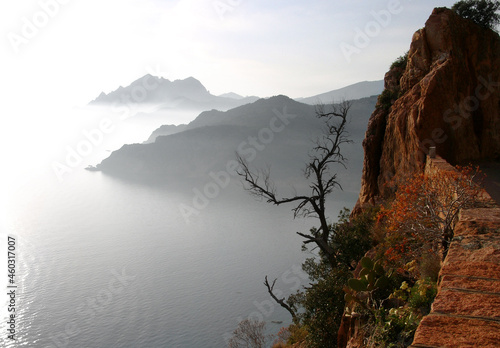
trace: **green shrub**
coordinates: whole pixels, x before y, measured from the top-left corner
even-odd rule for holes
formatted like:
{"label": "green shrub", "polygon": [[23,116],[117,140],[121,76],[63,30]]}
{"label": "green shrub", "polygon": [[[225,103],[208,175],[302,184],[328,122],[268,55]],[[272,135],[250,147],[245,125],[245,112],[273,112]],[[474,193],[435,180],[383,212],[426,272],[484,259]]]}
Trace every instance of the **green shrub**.
{"label": "green shrub", "polygon": [[399,68],[403,70],[406,68],[408,62],[408,58],[409,52],[406,52],[405,54],[399,57],[391,64],[390,69],[391,70],[397,68]]}
{"label": "green shrub", "polygon": [[408,61],[408,57],[409,53],[407,51],[405,54],[399,57],[391,64],[390,68],[391,72],[396,74],[394,78],[398,83],[395,89],[385,89],[380,95],[378,101],[379,105],[385,110],[389,110],[389,109],[393,104],[401,95],[401,90],[399,85],[399,81],[406,68]]}
{"label": "green shrub", "polygon": [[371,234],[371,230],[375,221],[375,217],[378,213],[378,209],[368,209],[354,218],[350,219],[350,210],[345,208],[339,213],[338,222],[331,225],[331,237],[329,243],[336,251],[337,259],[340,268],[346,267],[353,271],[358,262],[365,254],[369,250],[373,247],[373,240]]}
{"label": "green shrub", "polygon": [[345,305],[343,288],[347,281],[348,273],[341,270],[332,270],[329,274],[305,290],[301,303],[304,311],[301,315],[301,319],[302,325],[307,329],[307,339],[308,347],[316,347],[320,348],[327,347],[336,347],[338,332]]}
{"label": "green shrub", "polygon": [[390,108],[397,99],[399,94],[399,90],[397,91],[391,91],[388,89],[384,89],[384,91],[380,94],[378,98],[378,102],[379,106],[386,110],[386,111],[390,109]]}
{"label": "green shrub", "polygon": [[423,315],[430,313],[431,305],[437,293],[437,287],[436,283],[429,279],[425,279],[423,280],[418,280],[412,288],[409,297],[408,302],[411,308],[419,311]]}
{"label": "green shrub", "polygon": [[377,324],[371,338],[371,342],[373,347],[394,348],[407,347],[412,343],[415,332],[419,324],[421,318],[414,314],[412,310],[408,308],[393,308],[388,311],[384,310],[379,310],[377,317]]}
{"label": "green shrub", "polygon": [[477,24],[485,28],[494,29],[496,25],[500,23],[500,15],[496,13],[500,8],[500,1],[482,0],[464,0],[458,2],[453,5],[452,10],[462,17],[473,21]]}

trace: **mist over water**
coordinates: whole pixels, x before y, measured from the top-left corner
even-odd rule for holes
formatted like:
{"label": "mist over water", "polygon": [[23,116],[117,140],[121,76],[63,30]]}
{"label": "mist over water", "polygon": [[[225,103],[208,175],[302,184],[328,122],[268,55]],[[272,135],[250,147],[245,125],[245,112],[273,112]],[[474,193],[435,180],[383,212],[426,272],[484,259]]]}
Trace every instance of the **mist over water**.
{"label": "mist over water", "polygon": [[[193,187],[158,187],[124,181],[101,173],[82,170],[88,165],[94,165],[124,144],[144,141],[158,125],[179,122],[156,118],[150,120],[129,118],[125,120],[104,111],[77,110],[70,113],[53,115],[49,124],[39,129],[43,137],[23,139],[33,148],[22,152],[24,156],[8,181],[3,182],[6,194],[2,220],[2,232],[16,237],[18,258],[16,281],[18,285],[16,328],[18,341],[15,346],[46,347],[221,347],[240,321],[248,317],[267,320],[269,331],[275,332],[290,322],[289,314],[271,301],[262,283],[265,276],[278,279],[276,286],[285,296],[309,282],[300,271],[300,266],[307,254],[301,252],[301,240],[294,232],[308,230],[315,221],[304,219],[293,220],[289,207],[276,207],[257,201],[243,190],[236,180],[187,223],[178,208],[181,203],[189,204],[193,199]],[[103,119],[110,118],[111,124],[104,128],[113,130],[98,137],[88,154],[79,152],[85,147],[82,142],[92,142],[83,132],[99,129]],[[339,200],[331,205],[331,216],[335,217],[342,206],[352,206],[355,192],[338,194]],[[14,347],[6,338],[7,310],[1,313],[0,340],[1,346]],[[55,162],[69,167],[60,180],[54,170]],[[68,153],[72,150],[81,156],[81,162],[68,163]],[[6,246],[2,244],[0,252],[5,255]]]}

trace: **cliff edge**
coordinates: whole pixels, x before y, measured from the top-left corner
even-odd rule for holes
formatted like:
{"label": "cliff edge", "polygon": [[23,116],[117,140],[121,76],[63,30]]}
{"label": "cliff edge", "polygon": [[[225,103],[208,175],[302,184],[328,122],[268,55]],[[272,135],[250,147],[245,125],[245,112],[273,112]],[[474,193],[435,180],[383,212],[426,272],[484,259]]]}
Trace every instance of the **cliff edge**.
{"label": "cliff edge", "polygon": [[492,30],[485,29],[445,8],[436,8],[423,28],[414,34],[408,55],[397,64],[393,65],[385,77],[385,88],[370,119],[363,143],[365,154],[360,195],[355,211],[367,204],[373,204],[389,194],[389,182],[401,180],[415,172],[423,170],[426,156],[431,146],[435,146],[439,155],[452,165],[481,160],[499,160],[500,153],[500,36]]}

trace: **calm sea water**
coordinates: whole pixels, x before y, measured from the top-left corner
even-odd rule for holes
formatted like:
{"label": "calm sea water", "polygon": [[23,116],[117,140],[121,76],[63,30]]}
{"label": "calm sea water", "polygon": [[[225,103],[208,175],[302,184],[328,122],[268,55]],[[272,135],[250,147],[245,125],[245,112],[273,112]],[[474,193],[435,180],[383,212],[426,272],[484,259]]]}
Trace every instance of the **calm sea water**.
{"label": "calm sea water", "polygon": [[[3,191],[0,266],[7,270],[7,234],[15,238],[16,255],[15,342],[8,339],[9,320],[6,271],[0,272],[2,292],[0,296],[1,309],[0,342],[2,347],[222,347],[240,320],[248,317],[267,321],[269,332],[275,332],[290,322],[289,314],[271,301],[262,283],[265,276],[278,279],[276,287],[284,296],[309,283],[299,269],[304,258],[312,256],[301,252],[301,240],[294,232],[308,230],[314,223],[310,220],[293,220],[289,207],[277,208],[256,200],[238,188],[223,191],[188,224],[182,215],[178,205],[191,203],[193,196],[192,190],[151,187],[122,181],[102,174],[83,170],[86,165],[95,164],[124,143],[144,141],[158,125],[169,122],[159,120],[137,123],[111,118],[113,129],[82,160],[59,180],[52,167],[55,161],[65,165],[68,148],[76,149],[85,137],[81,131],[97,129],[106,114],[76,111],[69,115],[61,115],[36,133],[42,133],[14,155],[18,161],[2,184]],[[331,207],[334,216],[344,206],[353,206],[355,195],[350,193]]]}

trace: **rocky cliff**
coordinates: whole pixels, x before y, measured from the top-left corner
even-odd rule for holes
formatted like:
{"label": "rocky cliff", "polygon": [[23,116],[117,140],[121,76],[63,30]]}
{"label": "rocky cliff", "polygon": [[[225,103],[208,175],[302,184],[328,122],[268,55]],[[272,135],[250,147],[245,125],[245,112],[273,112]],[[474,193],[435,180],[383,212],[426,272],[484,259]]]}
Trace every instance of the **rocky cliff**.
{"label": "rocky cliff", "polygon": [[435,146],[439,155],[451,164],[458,164],[470,161],[500,159],[500,37],[494,31],[482,28],[471,21],[460,17],[447,8],[436,8],[423,28],[414,33],[407,59],[401,59],[385,76],[385,91],[379,98],[376,109],[371,116],[363,144],[365,154],[361,189],[357,208],[374,203],[390,193],[388,183],[400,180],[416,171],[422,171],[429,147]]}

